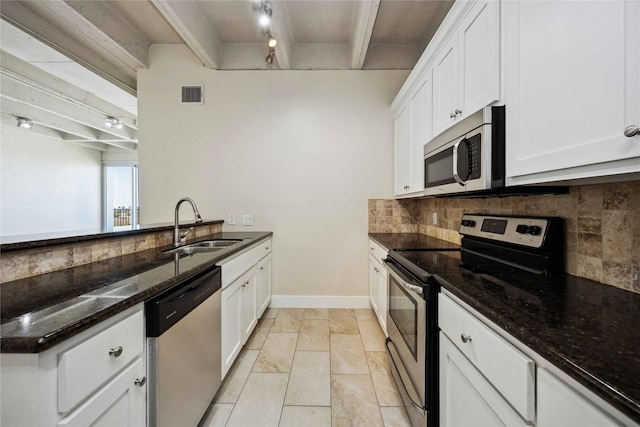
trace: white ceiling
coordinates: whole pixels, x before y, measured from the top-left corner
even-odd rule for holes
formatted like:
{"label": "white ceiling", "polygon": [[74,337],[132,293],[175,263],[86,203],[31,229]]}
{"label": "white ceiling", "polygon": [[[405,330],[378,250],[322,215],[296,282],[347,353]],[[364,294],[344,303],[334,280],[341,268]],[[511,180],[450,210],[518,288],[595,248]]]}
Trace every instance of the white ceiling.
{"label": "white ceiling", "polygon": [[[22,1],[2,0],[0,4],[2,65],[2,122],[6,123],[24,106],[24,114],[42,110],[40,125],[45,128],[58,108],[67,109],[69,103],[83,107],[102,118],[90,120],[91,114],[78,122],[73,111],[64,118],[76,123],[81,128],[65,129],[58,123],[48,126],[61,139],[105,149],[109,147],[134,148],[137,140],[135,96],[137,87],[136,74],[138,69],[148,68],[148,49],[153,43],[186,44],[206,67],[214,69],[412,69],[454,1],[417,0],[271,0],[273,13],[270,31],[278,41],[274,65],[264,62],[267,54],[266,39],[257,22],[258,14],[248,0],[72,0]],[[14,85],[17,92],[36,91],[42,102],[57,98],[64,100],[63,107],[44,106],[15,99],[16,94],[5,94],[4,88]],[[104,116],[124,117],[125,128],[118,132],[104,127]]]}

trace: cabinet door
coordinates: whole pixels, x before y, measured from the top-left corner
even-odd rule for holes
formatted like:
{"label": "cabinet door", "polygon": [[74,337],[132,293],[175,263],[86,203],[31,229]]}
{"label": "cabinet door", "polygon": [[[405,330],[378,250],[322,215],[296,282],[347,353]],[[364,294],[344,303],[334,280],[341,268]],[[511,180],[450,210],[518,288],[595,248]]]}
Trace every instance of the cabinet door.
{"label": "cabinet door", "polygon": [[431,75],[430,70],[423,79],[420,85],[409,101],[409,112],[410,116],[409,125],[409,156],[407,165],[409,169],[409,187],[408,192],[422,192],[424,188],[424,146],[431,138],[433,116],[432,100],[433,100]]}
{"label": "cabinet door", "polygon": [[377,306],[377,316],[380,324],[386,336],[387,334],[387,325],[386,327],[388,308],[388,272],[383,268],[378,270],[377,276],[378,288],[377,292],[378,296],[377,301],[378,301]]}
{"label": "cabinet door", "polygon": [[505,100],[508,109],[506,123],[508,184],[526,184],[640,171],[640,136],[625,137],[624,130],[629,125],[640,126],[640,27],[640,1],[589,1],[579,2],[561,1],[505,2],[506,87]]}
{"label": "cabinet door", "polygon": [[588,399],[543,368],[537,368],[537,427],[546,427],[595,426],[601,427],[612,426],[621,426],[622,424],[616,422],[596,406]]}
{"label": "cabinet door", "polygon": [[433,102],[434,114],[433,118],[434,136],[440,133],[454,123],[456,119],[455,113],[458,108],[458,69],[457,46],[457,38],[454,34],[442,47],[440,51],[435,58],[433,66]]}
{"label": "cabinet door", "polygon": [[468,116],[499,99],[499,86],[500,82],[499,69],[499,17],[500,3],[496,1],[478,1],[472,8],[463,20],[457,33],[458,40],[459,98],[456,108],[461,111],[456,118],[456,121]]}
{"label": "cabinet door", "polygon": [[372,256],[370,256],[369,265],[370,291],[370,302],[373,309],[378,315],[379,311],[378,306],[379,292],[379,288],[378,271],[377,264],[374,260]]}
{"label": "cabinet door", "polygon": [[261,317],[264,312],[269,305],[271,298],[272,291],[271,290],[271,254],[269,254],[259,262],[258,267],[257,303],[258,309],[258,317]]}
{"label": "cabinet door", "polygon": [[242,326],[243,328],[243,335],[242,344],[244,344],[251,334],[257,323],[257,270],[255,266],[249,272],[242,277],[243,307],[242,306],[243,320]]}
{"label": "cabinet door", "polygon": [[394,121],[394,195],[402,195],[408,192],[409,187],[410,173],[408,166],[409,160],[409,116],[407,107],[405,104],[395,116]]}
{"label": "cabinet door", "polygon": [[135,383],[144,377],[145,373],[143,361],[140,357],[137,361],[96,393],[86,402],[71,414],[60,421],[58,426],[144,426],[146,410],[146,387],[144,383],[140,386]]}
{"label": "cabinet door", "polygon": [[486,379],[450,341],[442,332],[439,334],[440,350],[440,426],[444,427],[467,426],[523,426],[527,425]]}
{"label": "cabinet door", "polygon": [[242,276],[223,290],[222,289],[221,300],[221,365],[222,378],[224,378],[240,351],[243,344],[243,328],[242,324],[243,316],[243,299]]}

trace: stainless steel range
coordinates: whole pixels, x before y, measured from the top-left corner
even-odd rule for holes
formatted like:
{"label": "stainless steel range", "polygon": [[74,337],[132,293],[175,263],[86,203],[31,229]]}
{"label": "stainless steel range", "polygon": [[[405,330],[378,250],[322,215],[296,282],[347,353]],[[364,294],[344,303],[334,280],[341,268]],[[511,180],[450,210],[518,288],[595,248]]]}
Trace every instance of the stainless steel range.
{"label": "stainless steel range", "polygon": [[446,276],[452,274],[462,276],[464,280],[516,298],[529,298],[532,304],[537,304],[540,293],[521,288],[523,283],[532,288],[547,287],[551,273],[562,270],[564,249],[563,244],[562,222],[561,218],[539,217],[513,217],[479,214],[464,214],[459,230],[463,237],[460,249],[452,250],[448,244],[437,247],[404,249],[398,248],[390,250],[385,265],[389,272],[389,303],[387,350],[393,375],[413,426],[438,426],[438,350],[437,295],[442,284],[446,285]]}

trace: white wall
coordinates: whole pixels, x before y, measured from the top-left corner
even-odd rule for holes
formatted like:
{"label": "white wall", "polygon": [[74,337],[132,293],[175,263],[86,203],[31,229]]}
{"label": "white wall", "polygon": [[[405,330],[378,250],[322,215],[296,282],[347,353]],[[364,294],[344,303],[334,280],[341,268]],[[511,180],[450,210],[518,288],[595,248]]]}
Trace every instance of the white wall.
{"label": "white wall", "polygon": [[0,149],[1,170],[0,179],[0,235],[7,236],[77,230],[97,229],[101,227],[101,197],[102,185],[100,152],[45,138],[27,130],[16,128],[2,127]]}
{"label": "white wall", "polygon": [[[150,68],[138,73],[140,197],[142,223],[172,221],[175,202],[183,195],[194,198],[204,218],[225,219],[229,213],[235,213],[238,225],[223,227],[227,231],[269,230],[274,232],[273,273],[274,295],[295,295],[363,296],[368,294],[367,198],[392,197],[393,140],[391,102],[407,76],[408,71],[216,71],[204,68],[184,46],[155,44],[150,51]],[[205,105],[179,105],[179,84],[205,84]],[[254,214],[255,227],[241,226],[241,214]],[[191,217],[191,209],[183,208],[182,218]]]}

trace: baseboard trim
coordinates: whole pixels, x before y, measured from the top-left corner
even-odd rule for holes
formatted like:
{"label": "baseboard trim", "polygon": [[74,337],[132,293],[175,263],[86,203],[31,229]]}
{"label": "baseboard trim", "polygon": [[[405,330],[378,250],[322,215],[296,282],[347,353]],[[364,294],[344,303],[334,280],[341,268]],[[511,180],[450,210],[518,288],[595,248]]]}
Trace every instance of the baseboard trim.
{"label": "baseboard trim", "polygon": [[369,296],[307,296],[285,295],[272,295],[271,300],[270,307],[277,308],[370,308]]}

